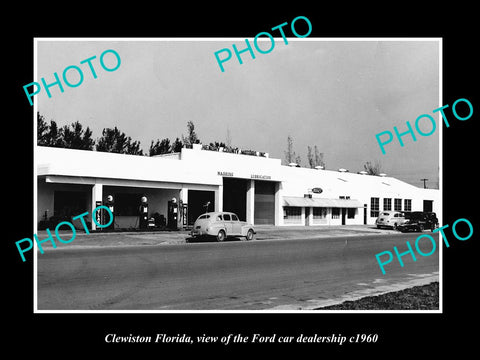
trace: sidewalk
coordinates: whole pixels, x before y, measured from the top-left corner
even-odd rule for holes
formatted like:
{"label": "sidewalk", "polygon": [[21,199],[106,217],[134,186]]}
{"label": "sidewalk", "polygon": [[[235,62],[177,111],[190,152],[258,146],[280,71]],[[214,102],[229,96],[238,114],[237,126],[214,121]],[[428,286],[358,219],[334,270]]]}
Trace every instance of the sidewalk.
{"label": "sidewalk", "polygon": [[[96,232],[87,234],[83,231],[77,231],[75,239],[71,242],[66,244],[59,241],[52,230],[52,232],[57,248],[75,247],[78,248],[131,246],[148,245],[152,246],[165,245],[187,244],[187,241],[190,237],[190,230],[180,230],[176,231],[147,231],[143,232],[139,231],[125,232]],[[285,226],[259,225],[255,227],[256,233],[254,241],[271,240],[301,239],[310,238],[320,238],[340,236],[356,236],[375,235],[398,234],[400,233],[394,230],[378,229],[373,225],[356,225],[307,227]],[[60,231],[59,234],[64,241],[68,241],[72,236],[72,231]],[[39,241],[46,239],[48,235],[45,230],[40,230],[37,234]],[[53,248],[51,241],[42,242],[42,249],[47,250]]]}
{"label": "sidewalk", "polygon": [[355,236],[391,234],[398,234],[399,232],[395,230],[383,229],[378,229],[373,225],[343,225],[313,226],[307,227],[291,226],[257,225],[255,228],[257,232],[256,239],[281,239],[329,237],[336,236]]}

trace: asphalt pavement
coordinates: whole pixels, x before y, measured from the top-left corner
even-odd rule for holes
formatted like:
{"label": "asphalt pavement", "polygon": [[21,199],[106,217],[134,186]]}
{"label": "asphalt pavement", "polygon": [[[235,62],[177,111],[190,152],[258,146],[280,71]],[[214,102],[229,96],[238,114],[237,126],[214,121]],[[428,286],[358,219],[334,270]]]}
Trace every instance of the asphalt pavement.
{"label": "asphalt pavement", "polygon": [[[85,234],[76,238],[74,242],[37,254],[37,310],[268,310],[306,310],[372,295],[393,291],[438,280],[439,264],[438,252],[428,257],[417,256],[416,262],[407,256],[403,257],[405,265],[401,267],[396,261],[386,266],[387,275],[382,275],[374,254],[397,247],[406,249],[405,241],[413,243],[419,234],[405,234],[366,227],[299,232],[294,229],[260,229],[255,241],[238,241],[195,243],[175,243],[171,237],[186,240],[186,233],[161,234],[157,233]],[[176,246],[158,246],[158,237],[171,240],[164,243]],[[349,231],[347,236],[342,235],[342,231]]]}
{"label": "asphalt pavement", "polygon": [[[93,233],[87,234],[83,231],[77,231],[74,240],[66,244],[56,240],[56,248],[75,248],[110,247],[129,246],[152,245],[176,245],[194,242],[207,241],[214,242],[214,238],[198,240],[191,238],[188,230],[180,230],[176,231],[141,231],[105,232],[100,231]],[[346,236],[383,235],[390,234],[399,234],[398,231],[387,229],[378,229],[374,226],[370,225],[323,226],[319,227],[277,226],[264,225],[255,227],[256,231],[255,240],[283,240],[296,239],[319,238]],[[67,242],[72,236],[72,231],[60,231],[60,236]],[[53,249],[52,243],[48,241],[41,244],[42,248],[46,251]],[[37,234],[40,241],[48,237],[46,230],[40,230]],[[242,240],[234,238],[229,241]]]}

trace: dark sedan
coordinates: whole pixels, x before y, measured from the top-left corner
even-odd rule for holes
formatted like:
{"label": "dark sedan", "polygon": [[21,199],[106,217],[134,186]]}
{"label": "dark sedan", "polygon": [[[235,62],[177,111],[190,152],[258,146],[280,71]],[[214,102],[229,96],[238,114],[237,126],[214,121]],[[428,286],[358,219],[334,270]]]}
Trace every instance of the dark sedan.
{"label": "dark sedan", "polygon": [[406,222],[398,226],[398,230],[402,232],[421,232],[425,229],[429,229],[432,231],[438,227],[438,219],[434,212],[426,212],[414,211],[416,212],[405,213]]}
{"label": "dark sedan", "polygon": [[423,229],[423,224],[421,224],[415,221],[407,220],[406,222],[402,224],[397,226],[397,230],[398,230],[402,232],[422,232],[424,228]]}

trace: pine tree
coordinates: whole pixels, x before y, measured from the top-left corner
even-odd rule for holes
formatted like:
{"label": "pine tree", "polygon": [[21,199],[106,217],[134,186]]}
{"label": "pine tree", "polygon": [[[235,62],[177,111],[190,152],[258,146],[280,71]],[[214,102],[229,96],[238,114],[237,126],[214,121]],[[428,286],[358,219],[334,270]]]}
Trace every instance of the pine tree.
{"label": "pine tree", "polygon": [[135,155],[143,155],[143,150],[140,149],[140,141],[132,141],[131,137],[126,136],[126,134],[122,132],[116,127],[112,128],[104,128],[102,132],[102,137],[97,140],[96,150],[103,152],[108,152],[128,154]]}

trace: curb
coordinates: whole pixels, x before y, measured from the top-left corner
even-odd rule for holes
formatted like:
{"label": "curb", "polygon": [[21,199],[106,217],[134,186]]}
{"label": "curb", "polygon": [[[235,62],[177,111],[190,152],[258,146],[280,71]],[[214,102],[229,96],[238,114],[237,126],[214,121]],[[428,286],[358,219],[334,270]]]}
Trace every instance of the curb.
{"label": "curb", "polygon": [[[189,237],[189,231],[185,230],[179,230],[177,231],[127,231],[115,232],[111,231],[105,232],[100,231],[87,233],[83,232],[77,232],[77,238],[71,243],[66,244],[56,241],[57,249],[101,248],[116,247],[141,246],[183,245],[215,241],[200,241],[188,242]],[[279,227],[264,229],[260,226],[256,231],[256,235],[253,241],[271,241],[332,238],[339,237],[350,237],[377,236],[395,234],[401,234],[397,231],[393,230],[380,230],[369,228],[368,229],[355,227],[355,228],[336,227],[314,228],[309,229],[290,227],[287,228]],[[47,251],[54,249],[50,242],[42,244],[42,248]],[[41,230],[38,234],[39,239],[43,239],[47,237],[46,231]],[[70,236],[71,231],[60,231],[61,235]]]}

